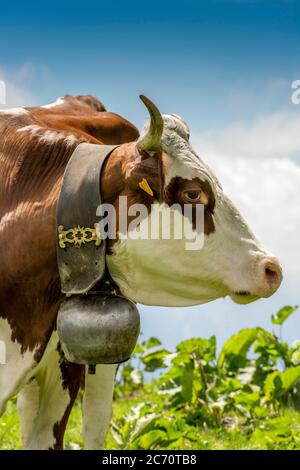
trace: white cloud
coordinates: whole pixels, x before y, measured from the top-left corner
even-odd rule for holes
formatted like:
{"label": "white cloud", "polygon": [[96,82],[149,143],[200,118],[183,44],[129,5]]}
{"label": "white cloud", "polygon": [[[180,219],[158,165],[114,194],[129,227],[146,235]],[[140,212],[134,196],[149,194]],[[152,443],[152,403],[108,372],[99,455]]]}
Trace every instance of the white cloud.
{"label": "white cloud", "polygon": [[[158,335],[168,347],[173,347],[178,341],[194,336],[207,337],[216,334],[219,347],[231,335],[240,329],[259,325],[270,330],[270,315],[286,304],[299,304],[300,268],[300,166],[289,157],[290,153],[299,148],[300,112],[299,106],[299,117],[282,113],[257,119],[249,125],[243,123],[218,131],[213,131],[208,134],[196,136],[194,140],[194,147],[215,172],[227,193],[239,208],[257,236],[264,244],[266,248],[278,256],[282,264],[284,272],[284,281],[278,292],[269,299],[263,299],[245,306],[235,304],[228,298],[219,300],[197,307],[175,309],[141,307],[144,336]],[[295,314],[284,326],[283,338],[291,343],[299,337],[300,315]],[[251,149],[248,149],[250,134],[254,139]],[[279,158],[278,144],[285,158]]]}
{"label": "white cloud", "polygon": [[6,87],[6,103],[4,106],[1,102],[1,108],[8,108],[17,106],[21,106],[32,105],[35,101],[33,93],[29,89],[26,85],[26,81],[31,78],[34,72],[34,67],[30,64],[23,64],[17,69],[13,72],[9,72],[4,68],[0,66],[0,79],[5,83]]}
{"label": "white cloud", "polygon": [[223,185],[224,189],[240,209],[257,236],[269,250],[274,252],[280,259],[290,280],[294,283],[296,277],[300,286],[300,258],[299,251],[300,215],[300,166],[290,159],[277,159],[229,158],[225,156],[212,155],[207,159]]}
{"label": "white cloud", "polygon": [[259,117],[251,122],[240,122],[231,124],[221,131],[213,130],[198,135],[195,140],[197,146],[202,152],[206,152],[239,157],[266,157],[270,158],[279,157],[284,157],[300,152],[300,106],[293,112],[280,112]]}
{"label": "white cloud", "polygon": [[300,151],[300,106],[299,113],[278,113],[258,118],[249,124],[241,123],[231,125],[220,131],[213,131],[198,135],[194,140],[194,145],[198,152],[211,167],[219,178],[226,192],[239,208],[257,236],[267,248],[279,257],[283,265],[285,273],[285,286],[290,287],[300,286],[300,252],[299,248],[300,218],[300,166],[290,156]]}

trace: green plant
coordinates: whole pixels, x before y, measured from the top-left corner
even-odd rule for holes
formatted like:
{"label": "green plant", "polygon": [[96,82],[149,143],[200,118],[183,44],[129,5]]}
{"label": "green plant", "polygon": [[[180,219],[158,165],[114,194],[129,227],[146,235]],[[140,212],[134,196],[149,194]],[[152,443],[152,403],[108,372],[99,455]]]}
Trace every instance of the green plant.
{"label": "green plant", "polygon": [[[233,432],[256,432],[260,422],[264,423],[272,417],[280,416],[287,405],[297,407],[299,399],[300,363],[300,341],[291,346],[281,340],[281,335],[258,327],[241,330],[226,341],[219,355],[217,355],[216,338],[193,338],[179,343],[174,352],[167,351],[157,338],[151,338],[137,346],[132,360],[123,367],[119,375],[116,392],[118,398],[141,393],[142,399],[125,414],[113,421],[112,436],[120,448],[144,449],[192,447],[194,442],[199,442],[199,432],[204,429],[226,430]],[[284,322],[296,311],[298,307],[285,307],[272,317],[272,323],[281,329]],[[293,442],[297,442],[299,429],[292,434]],[[153,374],[147,381],[148,373]]]}

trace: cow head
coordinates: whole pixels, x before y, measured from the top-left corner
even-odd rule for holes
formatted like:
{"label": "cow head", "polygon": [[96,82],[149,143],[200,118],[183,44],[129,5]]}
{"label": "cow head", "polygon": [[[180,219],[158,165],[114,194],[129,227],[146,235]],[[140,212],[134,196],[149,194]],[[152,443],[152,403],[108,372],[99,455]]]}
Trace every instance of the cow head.
{"label": "cow head", "polygon": [[[228,295],[237,303],[247,303],[262,297],[268,297],[278,289],[282,279],[281,267],[277,259],[260,245],[240,213],[224,192],[216,176],[197,154],[189,142],[189,129],[184,120],[176,115],[162,115],[153,103],[145,97],[141,97],[150,112],[150,119],[138,141],[122,145],[113,152],[106,165],[102,185],[105,199],[119,208],[120,196],[126,196],[129,208],[135,203],[142,203],[148,207],[147,217],[141,218],[139,225],[140,230],[158,220],[155,214],[158,210],[167,216],[176,212],[171,206],[176,203],[178,207],[188,204],[192,206],[192,216],[188,221],[194,231],[195,208],[200,204],[204,209],[204,242],[202,248],[195,250],[187,249],[187,241],[184,236],[178,239],[174,237],[170,239],[156,238],[138,239],[130,237],[124,239],[110,240],[107,261],[110,274],[125,296],[143,304],[169,306],[187,306],[203,303]],[[187,220],[183,213],[177,210],[177,221],[183,217]],[[129,215],[127,228],[131,221]]]}

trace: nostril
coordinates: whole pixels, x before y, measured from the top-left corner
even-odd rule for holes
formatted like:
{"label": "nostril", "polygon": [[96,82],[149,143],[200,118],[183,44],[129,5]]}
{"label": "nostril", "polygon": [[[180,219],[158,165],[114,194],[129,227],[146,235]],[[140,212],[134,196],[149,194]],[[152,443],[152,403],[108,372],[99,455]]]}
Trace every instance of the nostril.
{"label": "nostril", "polygon": [[282,278],[281,269],[278,263],[268,261],[265,265],[265,276],[267,281],[271,286],[275,287],[279,286],[280,283]]}
{"label": "nostril", "polygon": [[278,277],[278,276],[277,272],[269,268],[265,268],[265,274],[267,278],[268,281],[272,284],[273,284],[277,283]]}

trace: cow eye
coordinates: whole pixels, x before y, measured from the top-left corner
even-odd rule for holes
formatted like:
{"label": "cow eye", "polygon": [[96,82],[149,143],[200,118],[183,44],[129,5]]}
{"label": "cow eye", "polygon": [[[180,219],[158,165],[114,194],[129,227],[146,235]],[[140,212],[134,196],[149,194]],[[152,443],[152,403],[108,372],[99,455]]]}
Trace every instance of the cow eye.
{"label": "cow eye", "polygon": [[201,194],[202,194],[201,190],[197,190],[199,191],[186,191],[184,192],[184,196],[187,201],[192,203],[199,202],[201,199]]}

